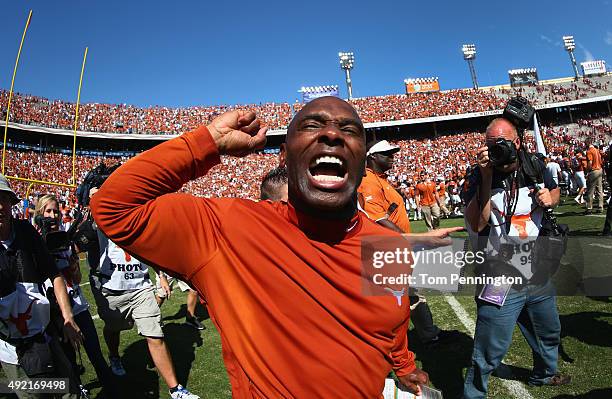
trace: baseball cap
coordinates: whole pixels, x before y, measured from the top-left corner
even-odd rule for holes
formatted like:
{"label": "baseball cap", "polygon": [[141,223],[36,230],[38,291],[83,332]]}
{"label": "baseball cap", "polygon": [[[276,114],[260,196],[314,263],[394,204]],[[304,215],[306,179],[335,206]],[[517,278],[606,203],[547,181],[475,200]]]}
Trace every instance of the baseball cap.
{"label": "baseball cap", "polygon": [[377,153],[383,153],[388,152],[395,153],[399,151],[400,149],[398,146],[390,144],[387,140],[381,140],[375,144],[367,151],[366,155],[368,156]]}
{"label": "baseball cap", "polygon": [[19,199],[15,193],[10,187],[8,180],[3,174],[0,174],[0,191],[4,191],[9,193],[10,195],[11,193],[11,201],[12,205],[19,203]]}

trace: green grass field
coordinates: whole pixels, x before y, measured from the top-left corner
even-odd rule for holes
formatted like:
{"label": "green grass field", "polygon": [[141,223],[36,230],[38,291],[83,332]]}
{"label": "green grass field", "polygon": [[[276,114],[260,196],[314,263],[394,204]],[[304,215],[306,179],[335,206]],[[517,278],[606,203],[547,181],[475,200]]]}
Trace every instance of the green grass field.
{"label": "green grass field", "polygon": [[[532,365],[530,349],[516,327],[514,334],[514,341],[505,359],[509,375],[502,377],[492,377],[490,383],[490,397],[501,398],[515,398],[504,384],[504,379],[517,380],[535,398],[612,398],[612,303],[609,298],[559,297],[558,304],[562,325],[562,351],[559,362],[559,371],[573,375],[573,384],[558,388],[529,388],[523,383]],[[171,299],[163,305],[164,330],[180,382],[203,398],[231,398],[231,390],[222,360],[219,336],[209,319],[204,322],[206,330],[199,332],[183,324],[185,315],[185,295],[176,288]],[[470,361],[472,346],[471,335],[443,295],[432,295],[427,297],[436,322],[440,328],[462,332],[456,342],[438,346],[435,350],[425,350],[411,332],[409,345],[416,354],[419,365],[430,374],[432,384],[443,391],[446,399],[460,397],[464,373]],[[133,331],[122,332],[122,346],[123,361],[128,374],[121,386],[126,398],[168,398],[167,388],[154,369],[147,350],[145,341]],[[574,234],[580,236],[598,235],[602,228],[605,218],[600,215],[582,216],[581,210],[572,202],[557,209],[560,222],[569,224]],[[94,374],[83,352],[83,361],[86,371],[83,377],[84,383],[91,388],[93,398],[100,391]],[[473,298],[468,296],[455,296],[457,300],[474,322],[475,316],[475,304]],[[442,227],[462,225],[463,219],[442,220]],[[590,255],[601,257],[607,253],[604,247],[593,247]],[[96,315],[95,305],[89,287],[85,285],[84,290],[92,305],[91,314]],[[412,222],[413,230],[417,232],[426,230],[423,222]],[[603,256],[603,266],[612,267],[610,259],[612,251],[608,248],[607,257]],[[96,324],[102,342],[102,320],[97,319]],[[204,309],[199,308],[200,315],[205,317]],[[106,345],[102,343],[102,349],[106,353]],[[88,281],[86,274],[82,281]]]}

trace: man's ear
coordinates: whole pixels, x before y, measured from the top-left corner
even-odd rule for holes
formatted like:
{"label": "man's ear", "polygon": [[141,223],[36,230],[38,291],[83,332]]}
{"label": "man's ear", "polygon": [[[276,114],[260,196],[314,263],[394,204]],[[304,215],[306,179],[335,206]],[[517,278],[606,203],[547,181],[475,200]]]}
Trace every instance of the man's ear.
{"label": "man's ear", "polygon": [[286,148],[285,143],[282,143],[280,147],[279,158],[279,167],[283,168],[286,167]]}

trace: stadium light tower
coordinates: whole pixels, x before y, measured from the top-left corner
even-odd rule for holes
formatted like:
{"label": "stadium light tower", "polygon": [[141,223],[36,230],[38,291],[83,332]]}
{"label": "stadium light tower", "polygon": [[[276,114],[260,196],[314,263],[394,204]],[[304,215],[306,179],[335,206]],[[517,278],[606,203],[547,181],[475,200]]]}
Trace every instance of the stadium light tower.
{"label": "stadium light tower", "polygon": [[563,36],[562,38],[564,43],[564,47],[565,49],[568,53],[570,57],[574,71],[575,76],[575,80],[579,80],[579,74],[576,61],[574,54],[575,44],[574,37],[572,36]]}
{"label": "stadium light tower", "polygon": [[350,76],[350,72],[353,67],[354,63],[354,52],[339,52],[338,54],[339,56],[341,69],[345,71],[346,82],[347,86],[348,96],[349,100],[352,99],[352,82]]}
{"label": "stadium light tower", "polygon": [[476,57],[476,48],[474,44],[464,44],[462,47],[462,52],[466,61],[467,61],[471,76],[474,89],[478,89],[478,85],[475,68],[474,67],[474,61]]}

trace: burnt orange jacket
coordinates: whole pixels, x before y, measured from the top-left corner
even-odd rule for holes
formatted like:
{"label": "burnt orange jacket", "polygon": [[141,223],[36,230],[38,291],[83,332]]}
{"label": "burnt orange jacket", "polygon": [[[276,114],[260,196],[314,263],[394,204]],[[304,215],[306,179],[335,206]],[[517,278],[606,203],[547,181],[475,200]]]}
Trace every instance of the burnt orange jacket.
{"label": "burnt orange jacket", "polygon": [[393,368],[400,377],[414,371],[414,354],[407,350],[408,300],[398,301],[394,296],[365,296],[361,291],[361,238],[373,235],[394,237],[398,234],[379,226],[358,212],[351,220],[333,222],[302,214],[286,203],[237,199],[204,199],[175,192],[187,181],[201,176],[220,161],[216,146],[205,126],[159,145],[130,160],[115,172],[94,196],[91,205],[98,227],[113,241],[143,261],[190,282],[207,303],[209,313],[221,336],[224,360],[235,398],[379,398],[386,375]]}

